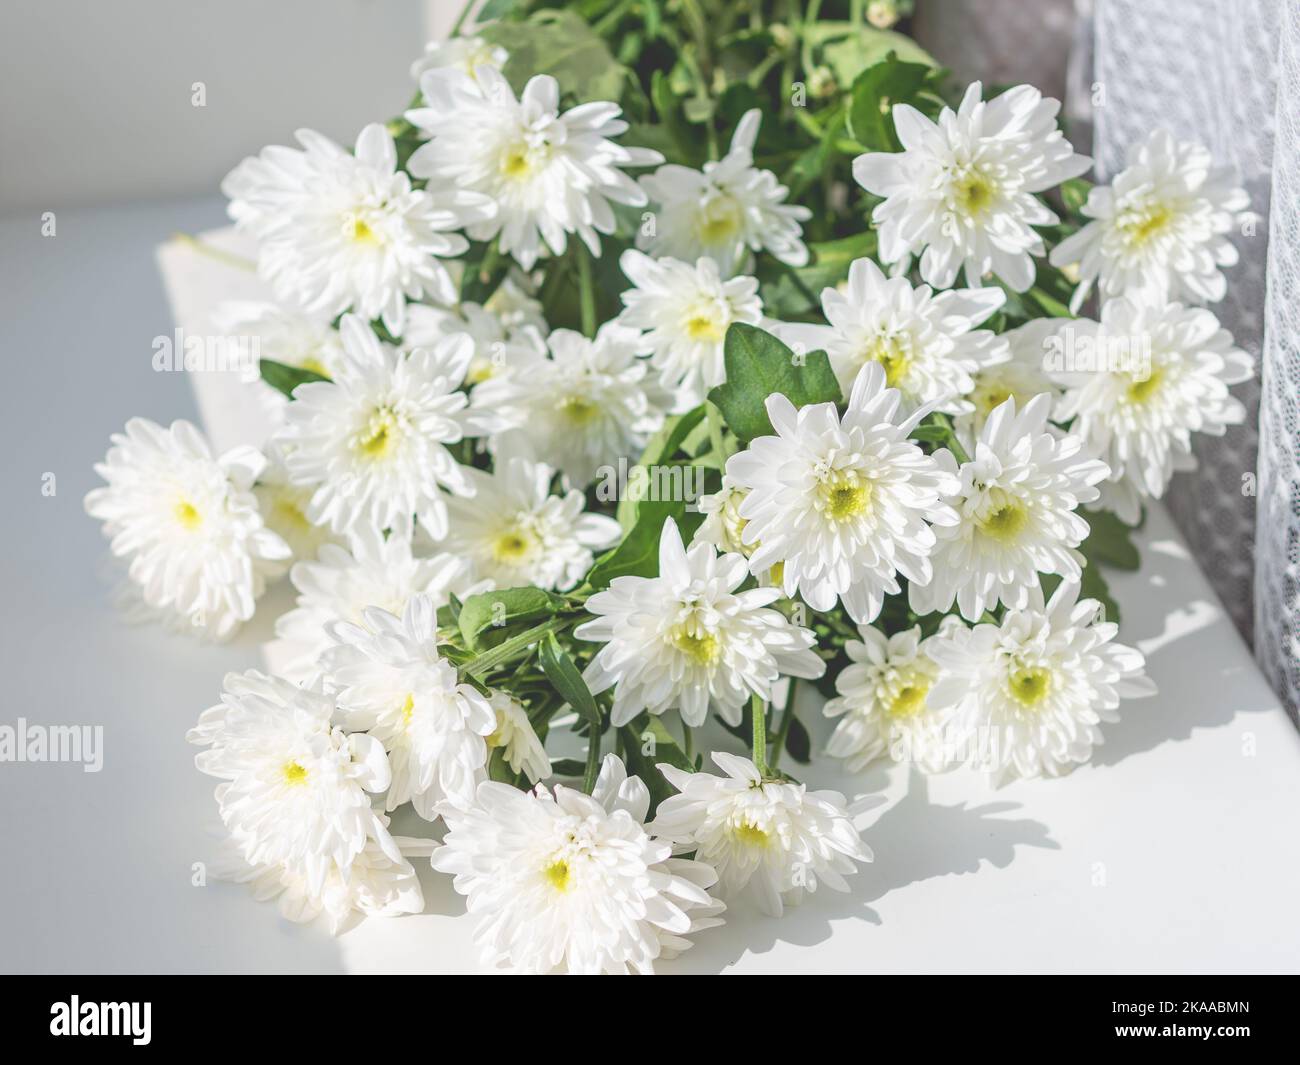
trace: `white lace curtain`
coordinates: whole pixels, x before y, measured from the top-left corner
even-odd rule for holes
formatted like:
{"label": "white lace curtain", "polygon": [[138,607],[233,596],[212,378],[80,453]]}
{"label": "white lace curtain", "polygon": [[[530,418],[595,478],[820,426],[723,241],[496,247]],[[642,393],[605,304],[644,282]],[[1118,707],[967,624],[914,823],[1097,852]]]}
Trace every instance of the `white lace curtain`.
{"label": "white lace curtain", "polygon": [[[1248,407],[1247,422],[1220,437],[1197,440],[1198,470],[1177,476],[1168,496],[1169,508],[1269,680],[1300,722],[1300,0],[921,0],[914,23],[918,37],[961,76],[999,83],[1029,81],[1056,95],[1066,89],[1067,114],[1085,117],[1090,103],[1098,177],[1104,181],[1123,167],[1128,146],[1160,125],[1206,144],[1219,161],[1235,166],[1261,220],[1254,233],[1237,236],[1241,262],[1228,272],[1228,298],[1213,308],[1241,346],[1258,359],[1258,376],[1233,390]],[[1080,122],[1070,132],[1079,142]]]}

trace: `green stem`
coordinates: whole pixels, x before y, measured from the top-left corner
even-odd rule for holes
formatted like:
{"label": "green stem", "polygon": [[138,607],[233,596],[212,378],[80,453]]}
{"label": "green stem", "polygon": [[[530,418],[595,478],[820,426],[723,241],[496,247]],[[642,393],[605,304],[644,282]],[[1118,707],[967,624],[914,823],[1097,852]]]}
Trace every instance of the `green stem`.
{"label": "green stem", "polygon": [[588,750],[583,785],[584,792],[589,795],[593,792],[599,771],[601,743],[601,734],[599,728],[592,724],[589,728]]}
{"label": "green stem", "polygon": [[949,435],[948,447],[960,465],[970,461],[970,457],[959,441],[955,430],[947,414],[937,413],[934,416],[937,422],[947,430]]}
{"label": "green stem", "polygon": [[506,640],[472,659],[462,667],[462,672],[479,679],[489,671],[538,641],[549,632],[556,632],[569,624],[569,620],[562,618],[553,618]]}
{"label": "green stem", "polygon": [[596,319],[595,294],[592,273],[591,251],[581,244],[577,250],[580,290],[582,332],[589,338],[594,338],[596,331]]}
{"label": "green stem", "polygon": [[773,752],[771,756],[770,766],[774,770],[778,767],[787,741],[788,735],[794,719],[794,711],[798,678],[791,678],[787,701],[781,718]]}
{"label": "green stem", "polygon": [[454,38],[460,35],[462,29],[471,11],[477,5],[477,0],[466,0],[449,33],[449,38]]}
{"label": "green stem", "polygon": [[632,0],[623,0],[604,16],[591,25],[592,31],[598,35],[604,35],[606,31],[613,28],[623,17],[631,5]]}
{"label": "green stem", "polygon": [[694,746],[693,731],[691,727],[683,721],[682,723],[683,735],[683,751],[689,761],[694,762]]}
{"label": "green stem", "polygon": [[718,462],[719,471],[723,469],[727,458],[723,436],[721,412],[712,401],[705,400],[707,426],[712,450]]}
{"label": "green stem", "polygon": [[767,743],[765,709],[765,701],[757,695],[752,695],[751,700],[751,710],[753,729],[753,760],[760,774],[767,776]]}

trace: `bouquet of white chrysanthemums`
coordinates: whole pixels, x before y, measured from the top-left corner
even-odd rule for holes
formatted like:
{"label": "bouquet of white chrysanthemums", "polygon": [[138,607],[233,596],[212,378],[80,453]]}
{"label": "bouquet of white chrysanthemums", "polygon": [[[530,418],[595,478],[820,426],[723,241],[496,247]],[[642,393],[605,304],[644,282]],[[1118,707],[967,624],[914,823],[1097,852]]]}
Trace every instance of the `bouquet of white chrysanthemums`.
{"label": "bouquet of white chrysanthemums", "polygon": [[[222,639],[251,617],[265,588],[286,573],[299,597],[276,631],[293,654],[280,675],[235,674],[192,732],[199,769],[214,776],[236,876],[297,919],[414,913],[424,906],[410,857],[426,855],[468,900],[487,962],[526,970],[649,971],[745,896],[771,915],[871,860],[845,797],[804,783],[812,685],[837,723],[825,750],[854,770],[886,757],[936,771],[971,762],[995,778],[1055,776],[1088,759],[1123,699],[1152,693],[1141,653],[1122,644],[1100,565],[1137,566],[1129,529],[1190,458],[1192,432],[1220,433],[1245,414],[1228,389],[1253,369],[1203,302],[1221,299],[1247,200],[1198,147],[1155,132],[1107,188],[1080,179],[1090,164],[1057,127],[1058,103],[1022,84],[986,100],[980,83],[949,96],[942,71],[906,36],[855,21],[778,24],[763,3],[497,3],[487,13],[506,16],[431,47],[414,69],[420,91],[402,118],[364,128],[351,151],[310,130],[239,164],[223,185],[275,302],[227,307],[231,332],[260,338],[260,392],[279,422],[267,444],[216,456],[191,424],[131,420],[98,469],[108,484],[87,496],[147,613]],[[873,21],[889,22],[896,5],[875,3]],[[1097,319],[1078,317],[1096,286]]]}

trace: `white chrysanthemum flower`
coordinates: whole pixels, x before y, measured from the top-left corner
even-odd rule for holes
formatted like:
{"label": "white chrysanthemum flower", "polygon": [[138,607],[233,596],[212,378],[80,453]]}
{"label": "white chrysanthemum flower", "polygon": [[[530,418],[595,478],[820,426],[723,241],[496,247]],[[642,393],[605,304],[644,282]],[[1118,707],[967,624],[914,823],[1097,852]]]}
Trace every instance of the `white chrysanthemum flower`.
{"label": "white chrysanthemum flower", "polygon": [[1049,394],[1054,404],[1062,390],[1046,375],[1045,364],[1048,354],[1059,335],[1074,325],[1070,319],[1040,318],[1000,335],[1008,344],[1010,359],[981,367],[973,376],[974,387],[965,398],[972,409],[954,418],[953,424],[961,443],[969,450],[973,450],[975,441],[992,411],[1011,397],[1022,407],[1038,394]]}
{"label": "white chrysanthemum flower", "polygon": [[370,839],[376,841],[394,863],[402,859],[382,820],[372,808],[372,794],[386,790],[391,778],[388,759],[379,741],[363,734],[348,735],[332,723],[337,704],[318,690],[303,688],[281,679],[252,671],[225,676],[221,703],[204,712],[187,737],[190,742],[210,748],[195,756],[198,769],[223,781],[216,791],[221,817],[249,865],[286,865],[303,874],[312,893],[320,896],[331,872],[345,878]]}
{"label": "white chrysanthemum flower", "polygon": [[879,228],[881,261],[891,264],[921,252],[920,271],[924,281],[941,289],[952,287],[963,267],[967,284],[978,288],[990,272],[1018,291],[1028,290],[1036,276],[1032,257],[1046,254],[1042,238],[1032,227],[1056,224],[1060,219],[1035,196],[1087,170],[1092,160],[1076,153],[1055,124],[1060,104],[1027,84],[1012,88],[987,103],[981,100],[982,86],[978,81],[968,87],[957,112],[945,107],[936,124],[910,105],[897,104],[891,110],[902,153],[868,153],[853,160],[853,176],[868,191],[885,199],[872,213]]}
{"label": "white chrysanthemum flower", "polygon": [[1079,585],[1063,581],[1045,607],[1040,589],[1034,585],[1027,609],[1009,611],[999,625],[949,626],[926,645],[943,672],[929,695],[932,706],[952,709],[972,748],[977,766],[991,774],[996,784],[1014,777],[1058,776],[1090,758],[1093,748],[1103,741],[1099,723],[1117,721],[1119,700],[1155,694],[1155,685],[1144,675],[1144,658],[1138,650],[1112,642],[1119,631],[1114,623],[1098,621],[1101,605],[1093,599],[1078,600]]}
{"label": "white chrysanthemum flower", "polygon": [[808,791],[804,785],[764,779],[751,760],[722,752],[713,752],[712,759],[726,776],[686,772],[662,763],[657,767],[680,794],[664,799],[649,830],[716,869],[721,897],[733,903],[746,889],[765,913],[779,917],[785,904],[793,905],[823,884],[837,891],[849,890],[843,876],[856,872],[855,862],[871,862],[872,854],[851,822],[843,795],[832,791]]}
{"label": "white chrysanthemum flower", "polygon": [[507,692],[496,690],[489,695],[488,701],[496,715],[496,728],[486,739],[489,755],[499,749],[507,765],[516,774],[522,773],[533,783],[550,776],[551,764],[542,742],[533,728],[524,707]]}
{"label": "white chrysanthemum flower", "polygon": [[927,403],[952,414],[968,413],[973,404],[966,398],[975,386],[975,374],[1010,358],[1007,341],[991,332],[974,328],[1003,306],[1006,294],[998,288],[956,290],[933,294],[928,286],[913,287],[905,277],[888,278],[869,258],[852,262],[845,291],[827,287],[822,294],[823,313],[829,325],[781,324],[773,330],[788,343],[801,345],[804,351],[825,350],[843,391],[847,394],[863,365],[876,362],[884,369],[886,385],[900,392],[906,413]]}
{"label": "white chrysanthemum flower", "polygon": [[929,523],[951,525],[959,519],[940,497],[957,491],[958,479],[908,438],[918,415],[898,421],[899,392],[885,387],[885,370],[873,362],[859,372],[842,419],[833,403],[812,404],[797,410],[780,392],[769,397],[765,405],[776,435],[760,437],[727,461],[726,472],[736,486],[749,492],[738,510],[745,523],[742,540],[753,547],[749,568],[757,574],[782,562],[781,579],[786,596],[800,595],[816,611],[830,610],[839,598],[855,622],[869,622],[879,614],[885,595],[899,593],[898,573],[914,584],[926,584],[932,575],[929,557],[936,541]]}
{"label": "white chrysanthemum flower", "polygon": [[303,313],[266,301],[235,300],[222,303],[213,314],[213,322],[230,366],[240,361],[248,366],[243,379],[256,385],[260,402],[278,423],[288,400],[280,391],[262,380],[259,372],[261,360],[270,360],[330,377],[342,358],[342,347],[337,331],[331,327],[328,317]]}
{"label": "white chrysanthemum flower", "polygon": [[641,349],[640,334],[615,322],[603,324],[593,341],[572,330],[557,329],[546,339],[552,357],[523,374],[494,376],[474,388],[474,402],[519,429],[513,441],[523,438],[528,452],[560,470],[574,486],[584,486],[596,477],[601,467],[614,465],[621,456],[635,461],[652,433],[662,426],[671,399],[656,381],[648,379],[648,365],[636,356]]}
{"label": "white chrysanthemum flower", "polygon": [[613,687],[612,724],[621,727],[644,710],[655,715],[677,707],[686,725],[701,725],[711,705],[731,726],[740,724],[743,706],[752,694],[769,701],[775,681],[782,675],[814,679],[825,673],[825,662],[812,650],[814,635],[769,606],[782,596],[777,587],[737,591],[748,577],[746,561],[740,554],[719,555],[710,543],[696,543],[687,552],[675,522],[666,519],[659,542],[659,573],[657,577],[622,576],[587,600],[586,610],[598,616],[575,629],[576,638],[605,642],[583,674],[594,695]]}
{"label": "white chrysanthemum flower", "polygon": [[[1161,498],[1174,471],[1195,468],[1190,434],[1201,432],[1216,436],[1245,419],[1244,405],[1229,393],[1229,386],[1251,378],[1254,360],[1238,347],[1210,311],[1176,304],[1150,305],[1115,299],[1104,304],[1089,362],[1079,355],[1054,376],[1067,388],[1054,416],[1063,423],[1074,417],[1070,430],[1084,437],[1089,447],[1111,467],[1111,478],[1102,485],[1102,505],[1130,523],[1138,521],[1142,498]],[[1076,321],[1073,325],[1082,332],[1088,324]]]}
{"label": "white chrysanthemum flower", "polygon": [[[327,871],[322,889],[315,892],[304,874],[292,867],[283,865],[249,865],[234,847],[229,858],[218,863],[212,872],[216,878],[250,885],[257,902],[277,900],[281,916],[297,923],[309,923],[323,914],[331,935],[339,935],[357,913],[367,916],[389,917],[423,912],[424,900],[418,877],[408,859],[394,860],[377,839],[369,838],[346,871],[346,876],[336,866]],[[380,823],[387,826],[387,818],[379,814]],[[394,839],[392,844],[400,846],[401,840]]]}
{"label": "white chrysanthemum flower", "polygon": [[428,295],[447,304],[457,297],[442,259],[462,254],[469,247],[464,237],[454,231],[481,223],[495,212],[493,201],[474,192],[435,182],[426,190],[413,190],[409,176],[398,168],[394,139],[382,125],[371,124],[361,131],[353,154],[310,129],[295,134],[304,150],[271,147],[243,162],[223,180],[222,190],[231,200],[229,215],[257,238],[259,272],[272,284],[278,300],[330,318],[350,310],[369,320],[381,318],[392,335],[402,334],[406,302]]}
{"label": "white chrysanthemum flower", "polygon": [[[1000,604],[1024,608],[1030,588],[1038,587],[1038,574],[1058,574],[1068,581],[1081,580],[1083,556],[1076,550],[1089,533],[1089,525],[1076,509],[1099,498],[1098,483],[1109,477],[1109,467],[1086,452],[1083,436],[1061,433],[1048,424],[1052,397],[1042,393],[1017,412],[1016,401],[1010,398],[993,411],[975,445],[973,459],[960,465],[958,491],[946,499],[960,515],[956,524],[936,529],[937,543],[930,557],[934,575],[929,584],[909,586],[909,604],[917,614],[949,611],[955,600],[963,617],[974,622]],[[941,453],[948,467],[955,465],[948,452]]]}
{"label": "white chrysanthemum flower", "polygon": [[531,325],[509,329],[497,314],[478,304],[466,302],[453,311],[420,305],[409,307],[404,347],[411,351],[437,345],[449,337],[467,336],[473,345],[473,355],[466,370],[465,383],[471,387],[499,374],[520,374],[526,377],[546,355],[544,334]]}
{"label": "white chrysanthemum flower", "polygon": [[369,327],[354,316],[345,316],[340,328],[345,354],[334,380],[299,385],[286,411],[286,422],[273,439],[283,450],[291,481],[314,489],[306,517],[354,540],[374,540],[387,528],[399,537],[410,538],[414,516],[436,540],[447,533],[447,510],[443,488],[462,495],[474,491],[465,470],[445,447],[467,436],[483,435],[500,426],[497,420],[479,408],[470,409],[468,397],[459,390],[474,349],[467,337],[456,336],[407,355],[381,344]]}
{"label": "white chrysanthemum flower", "polygon": [[266,462],[262,454],[250,447],[238,447],[215,459],[207,442],[189,421],[176,421],[166,429],[145,418],[129,420],[122,434],[113,434],[105,460],[94,469],[108,484],[88,492],[84,503],[87,514],[101,521],[113,555],[128,562],[128,579],[138,588],[147,607],[185,618],[192,627],[224,640],[253,615],[257,598],[264,592],[267,581],[283,572],[291,553],[288,545],[265,525],[252,489]]}
{"label": "white chrysanthemum flower", "polygon": [[470,685],[460,683],[456,668],[439,654],[435,605],[427,595],[412,596],[401,618],[377,607],[363,610],[364,627],[340,620],[325,627],[334,645],[323,653],[321,663],[327,685],[334,690],[348,730],[365,731],[383,744],[392,765],[392,780],[385,807],[390,811],[409,801],[420,816],[432,821],[436,805],[447,799],[463,804],[472,800],[476,784],[484,775],[488,753],[485,738],[495,731],[498,718],[486,698]]}
{"label": "white chrysanthemum flower", "polygon": [[737,486],[729,476],[724,473],[720,490],[715,493],[701,495],[697,501],[697,509],[706,516],[694,534],[694,540],[710,543],[721,553],[738,553],[747,556],[754,550],[753,545],[745,544],[742,537],[747,521],[740,515],[740,506],[748,493]]}
{"label": "white chrysanthemum flower", "polygon": [[689,935],[720,924],[723,905],[706,892],[717,877],[703,862],[672,857],[670,845],[652,838],[643,824],[650,798],[644,783],[628,775],[620,759],[607,754],[591,797],[561,785],[524,792],[499,782],[480,783],[474,805],[462,811],[449,805],[440,811],[450,830],[431,860],[435,869],[454,875],[454,889],[467,897],[468,911],[476,917],[476,936],[485,963],[529,972],[610,973],[652,973],[655,960],[672,958],[690,946]]}
{"label": "white chrysanthemum flower", "polygon": [[422,57],[414,62],[410,69],[413,80],[420,82],[424,74],[434,70],[452,69],[472,78],[480,67],[489,67],[499,71],[504,67],[509,57],[506,49],[476,36],[458,36],[443,40],[431,41],[426,44]]}
{"label": "white chrysanthemum flower", "polygon": [[492,474],[477,470],[466,471],[474,490],[472,499],[449,499],[449,531],[439,547],[471,562],[476,577],[491,581],[498,589],[531,585],[548,590],[572,588],[592,566],[595,552],[612,546],[621,536],[620,524],[611,517],[585,512],[586,496],[576,488],[560,494],[550,494],[555,471],[551,467],[499,449]]}
{"label": "white chrysanthemum flower", "polygon": [[462,599],[486,588],[473,580],[469,561],[442,552],[426,558],[415,555],[409,542],[392,537],[377,545],[358,544],[355,554],[332,543],[322,546],[316,560],[295,563],[289,577],[298,593],[296,607],[276,620],[276,635],[288,644],[294,660],[283,669],[293,679],[307,679],[313,674],[320,654],[332,644],[324,628],[336,620],[364,626],[366,608],[375,607],[401,617],[413,595],[429,596],[436,610],[448,604],[452,595]]}
{"label": "white chrysanthemum flower", "polygon": [[512,332],[531,326],[544,336],[549,332],[549,326],[544,316],[542,302],[535,297],[537,273],[528,276],[514,266],[483,305],[485,309],[495,315],[507,331]]}
{"label": "white chrysanthemum flower", "polygon": [[1228,236],[1248,219],[1249,197],[1227,168],[1214,168],[1210,152],[1198,142],[1177,142],[1168,130],[1160,129],[1130,147],[1128,164],[1109,186],[1093,186],[1081,213],[1094,220],[1053,248],[1051,263],[1060,267],[1077,264],[1083,285],[1076,299],[1080,300],[1095,280],[1103,296],[1162,300],[1186,297],[1195,302],[1223,300],[1227,284],[1221,268],[1237,263],[1238,255]]}
{"label": "white chrysanthemum flower", "polygon": [[664,161],[657,151],[622,146],[611,140],[628,130],[616,103],[589,102],[560,113],[558,82],[548,74],[531,78],[518,100],[504,76],[494,68],[479,66],[472,79],[452,70],[430,71],[420,80],[426,106],[407,112],[406,118],[431,138],[411,156],[407,170],[433,187],[455,187],[485,196],[497,207],[493,218],[472,222],[466,230],[474,240],[497,240],[500,251],[515,258],[526,269],[531,269],[545,246],[554,256],[565,253],[568,234],[577,234],[595,256],[600,254],[599,234],[612,234],[616,222],[612,204],[643,206],[647,198],[623,168],[650,166]]}
{"label": "white chrysanthemum flower", "polygon": [[828,701],[824,708],[825,717],[840,719],[827,745],[827,754],[845,759],[848,770],[858,772],[882,756],[914,764],[929,772],[938,772],[950,767],[944,732],[946,715],[929,706],[928,696],[938,677],[939,668],[926,652],[930,640],[922,640],[919,626],[887,636],[874,626],[858,626],[861,639],[848,641],[844,647],[851,661],[836,678],[837,697]]}
{"label": "white chrysanthemum flower", "polygon": [[728,152],[720,161],[705,163],[702,171],[671,163],[639,179],[653,206],[655,225],[649,233],[643,226],[638,235],[638,246],[657,257],[668,256],[691,263],[704,256],[713,259],[727,277],[743,269],[747,253],[765,251],[794,268],[808,263],[809,253],[803,241],[801,223],[813,217],[806,207],[785,203],[789,190],[770,172],[753,166],[753,150],[761,120],[760,112],[756,109],[747,112],[738,124]]}
{"label": "white chrysanthemum flower", "polygon": [[313,560],[324,545],[338,542],[327,526],[312,523],[307,517],[312,492],[309,488],[292,484],[282,458],[272,449],[266,466],[258,478],[253,490],[266,526],[282,538],[289,546],[294,561]]}
{"label": "white chrysanthemum flower", "polygon": [[700,257],[694,266],[671,258],[654,259],[630,249],[619,260],[623,271],[634,286],[620,294],[625,307],[618,319],[626,326],[646,332],[645,341],[652,351],[651,360],[665,388],[681,397],[678,406],[686,410],[701,403],[709,389],[725,381],[724,340],[727,329],[734,321],[757,324],[763,319],[757,279],[743,276],[723,281],[716,261]]}

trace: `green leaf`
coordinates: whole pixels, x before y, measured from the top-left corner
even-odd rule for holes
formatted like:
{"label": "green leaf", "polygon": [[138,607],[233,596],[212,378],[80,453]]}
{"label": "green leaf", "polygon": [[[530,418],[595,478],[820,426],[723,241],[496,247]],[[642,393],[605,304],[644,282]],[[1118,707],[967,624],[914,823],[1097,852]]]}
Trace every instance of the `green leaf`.
{"label": "green leaf", "polygon": [[[705,409],[702,405],[681,415],[669,417],[661,428],[649,440],[636,465],[645,468],[664,464],[675,457],[688,437],[704,421]],[[624,492],[619,500],[617,508],[617,519],[625,530],[631,529],[635,523],[641,500],[633,498],[630,493]]]}
{"label": "green leaf", "polygon": [[815,295],[819,295],[822,289],[836,286],[847,278],[851,264],[858,259],[874,256],[877,249],[877,233],[869,229],[857,234],[836,240],[810,243],[811,260],[807,266],[796,268],[794,272],[801,282]]}
{"label": "green leaf", "polygon": [[561,697],[596,729],[601,729],[601,714],[595,699],[570,656],[561,646],[553,633],[548,633],[538,646],[538,663]]}
{"label": "green leaf", "polygon": [[546,73],[556,78],[562,93],[571,95],[584,102],[618,100],[629,78],[629,70],[615,60],[605,43],[580,16],[571,12],[541,10],[523,21],[499,22],[480,28],[479,35],[491,43],[504,47],[510,54],[503,73],[518,93],[532,76]]}
{"label": "green leaf", "polygon": [[764,403],[769,396],[778,392],[785,395],[797,408],[812,403],[841,401],[841,392],[825,352],[819,351],[798,355],[775,336],[757,327],[743,323],[733,323],[727,330],[723,347],[727,381],[711,390],[709,397],[721,410],[729,428],[744,442],[773,432]]}
{"label": "green leaf", "polygon": [[645,500],[639,505],[635,523],[620,544],[598,561],[588,575],[588,583],[596,590],[606,588],[615,577],[631,575],[649,577],[657,575],[659,541],[665,520],[670,517],[676,521],[684,542],[689,543],[704,516],[698,512],[688,511],[685,500]]}
{"label": "green leaf", "polygon": [[800,719],[796,716],[791,721],[790,727],[786,737],[785,749],[795,761],[801,764],[809,764],[811,757],[811,739],[807,729]]}
{"label": "green leaf", "polygon": [[[821,23],[816,29],[815,37],[824,37],[828,40],[823,49],[824,58],[840,85],[852,85],[862,71],[882,61],[892,52],[902,61],[936,67],[936,61],[912,39],[900,33],[865,26],[855,27],[847,23]],[[838,35],[834,29],[837,25],[843,28]]]}
{"label": "green leaf", "polygon": [[585,763],[577,759],[551,759],[551,777],[582,778],[585,772]]}
{"label": "green leaf", "polygon": [[483,593],[469,597],[462,604],[458,619],[458,627],[467,646],[476,650],[480,644],[479,638],[487,629],[503,630],[518,622],[535,621],[550,617],[562,611],[566,603],[561,597],[535,587],[523,587]]}
{"label": "green leaf", "polygon": [[1066,181],[1060,187],[1060,195],[1064,207],[1073,214],[1078,214],[1086,202],[1094,183],[1082,178],[1074,178]]}
{"label": "green leaf", "polygon": [[296,367],[263,358],[259,360],[259,372],[264,381],[291,399],[295,388],[301,384],[331,380],[328,376],[304,368]]}
{"label": "green leaf", "polygon": [[935,69],[927,63],[903,62],[892,51],[883,60],[862,71],[852,84],[849,114],[849,129],[853,137],[871,151],[892,152],[902,149],[893,126],[892,111],[894,103],[909,102],[924,87]]}
{"label": "green leaf", "polygon": [[666,763],[688,772],[695,772],[695,767],[676,740],[668,731],[660,717],[644,714],[619,730],[623,740],[625,760],[629,773],[640,777],[650,792],[652,813],[664,799],[676,793],[676,789],[671,786],[657,768],[657,763]]}
{"label": "green leaf", "polygon": [[1090,525],[1090,534],[1080,546],[1081,551],[1090,561],[1096,561],[1118,569],[1131,571],[1139,568],[1140,556],[1137,546],[1131,541],[1134,529],[1123,522],[1111,512],[1082,510],[1081,515]]}

